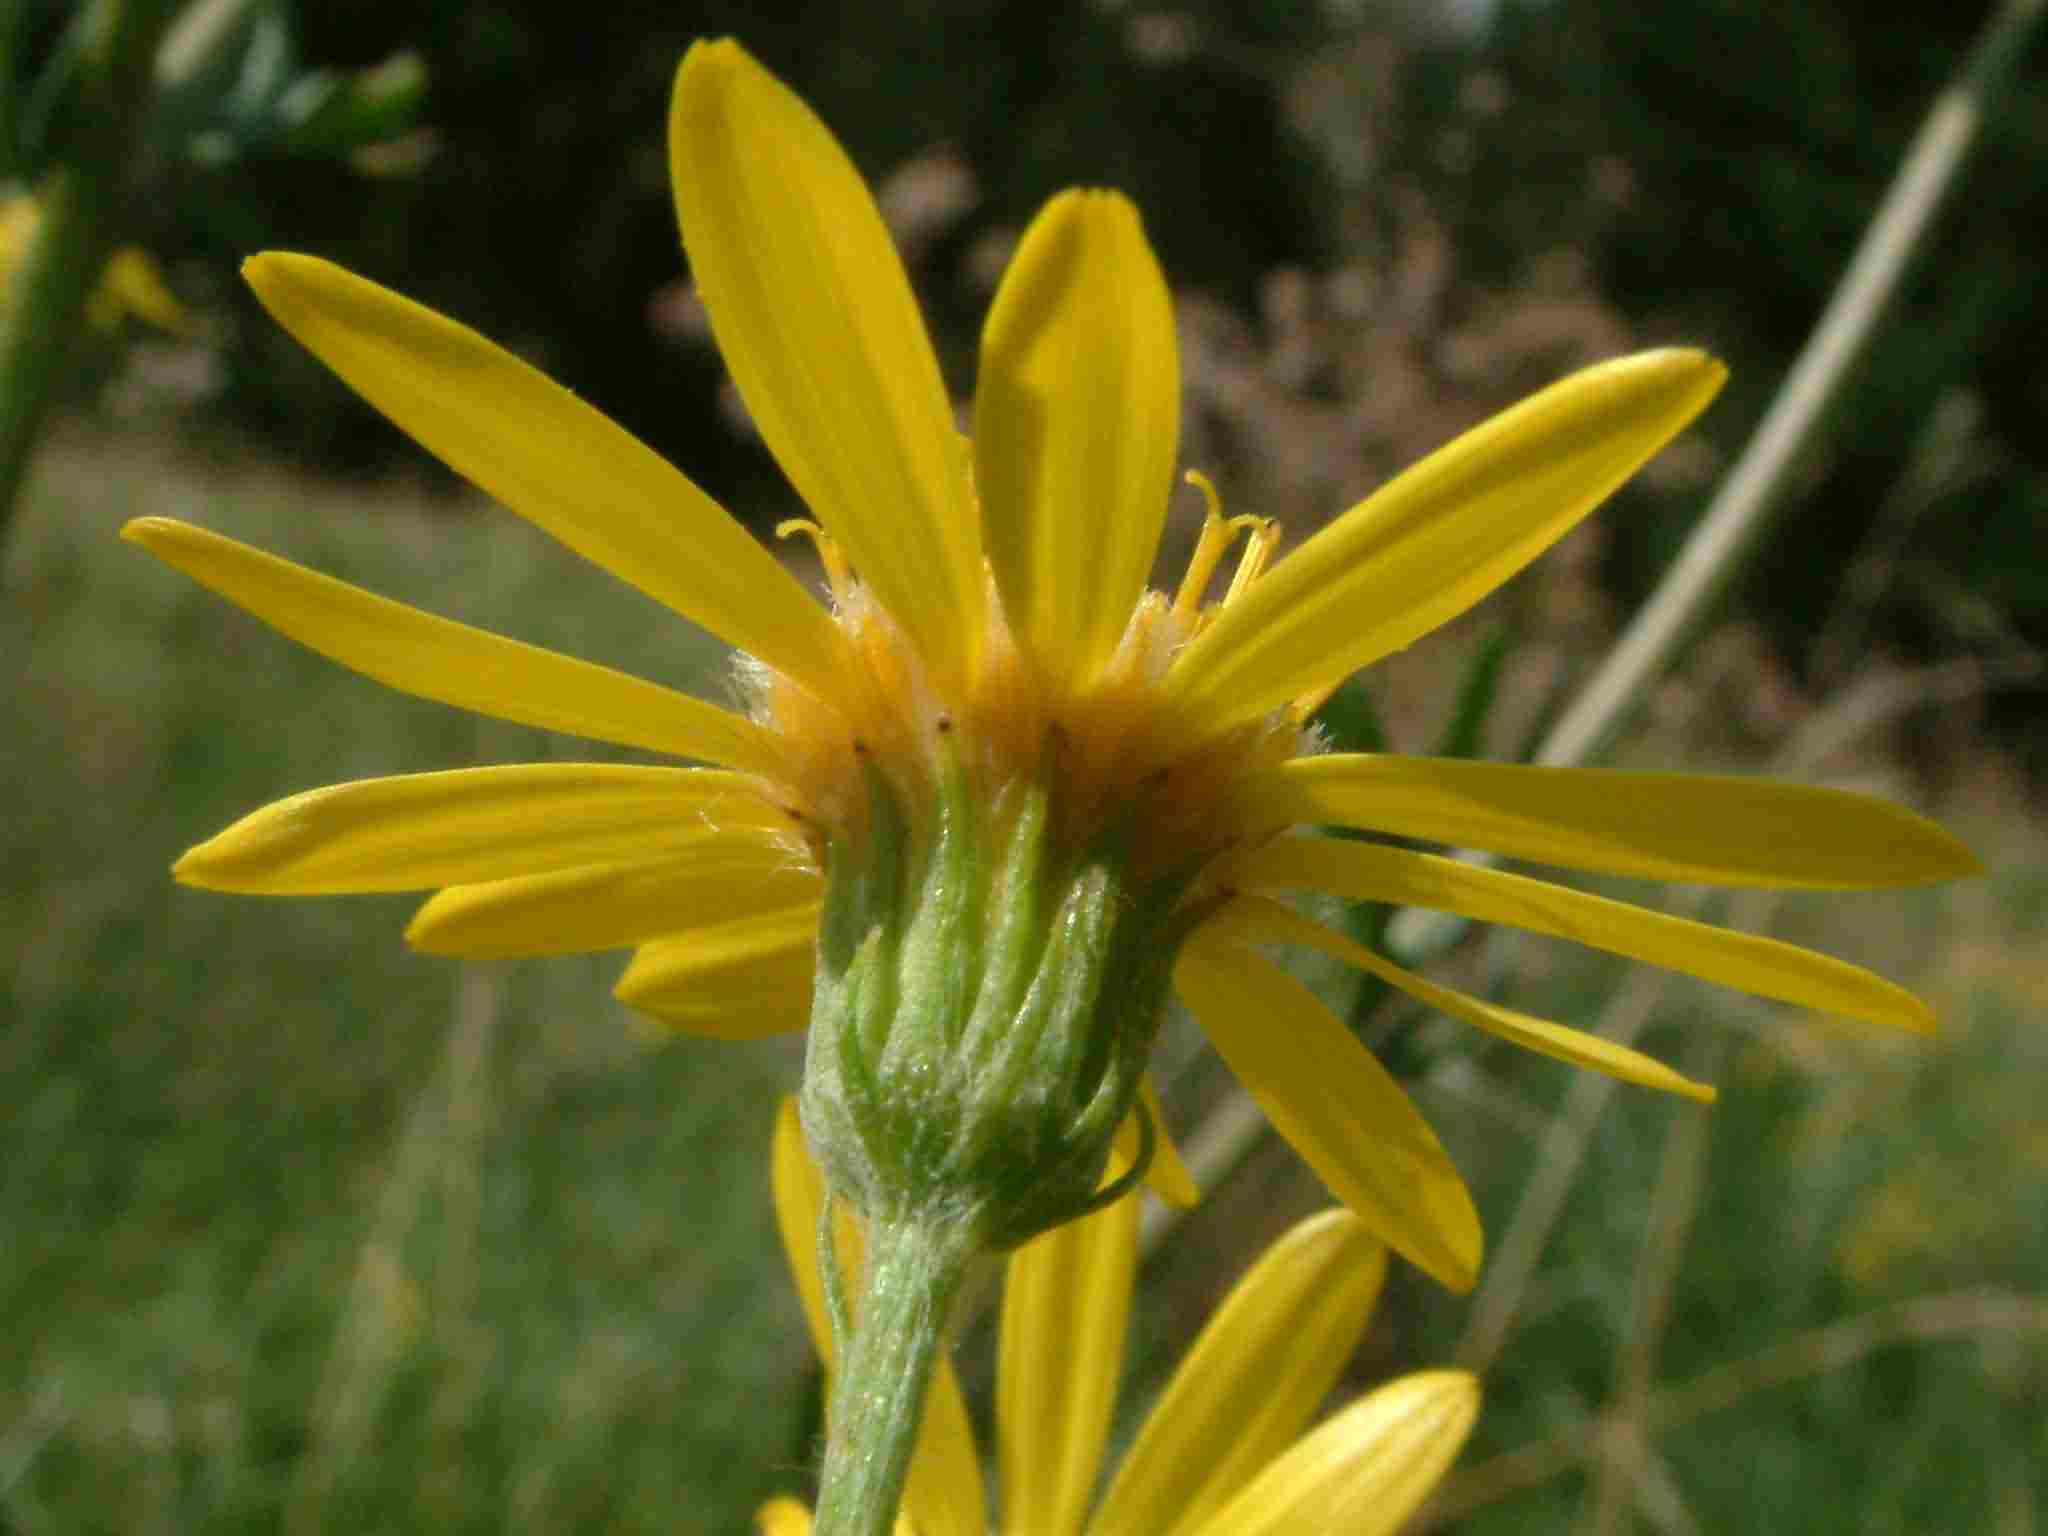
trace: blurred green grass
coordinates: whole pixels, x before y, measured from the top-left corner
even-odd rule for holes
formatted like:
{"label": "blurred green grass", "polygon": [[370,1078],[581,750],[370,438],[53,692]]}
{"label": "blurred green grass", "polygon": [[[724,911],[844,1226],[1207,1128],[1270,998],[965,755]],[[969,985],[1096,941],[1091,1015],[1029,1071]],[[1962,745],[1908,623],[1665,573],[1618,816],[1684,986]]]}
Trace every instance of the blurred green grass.
{"label": "blurred green grass", "polygon": [[[772,1102],[798,1080],[796,1044],[648,1043],[607,995],[616,957],[466,968],[408,953],[405,899],[265,901],[177,889],[166,870],[181,849],[273,797],[342,777],[603,751],[398,697],[293,647],[113,537],[126,515],[179,515],[439,611],[669,682],[718,688],[716,646],[509,518],[404,492],[343,489],[77,427],[55,442],[7,563],[0,641],[18,701],[0,745],[4,1031],[0,1038],[0,1531],[742,1531],[761,1497],[804,1487],[816,1418],[816,1373],[772,1235],[763,1155]],[[1715,1112],[1623,1090],[1594,1122],[1556,1234],[1514,1297],[1478,1435],[1442,1505],[1467,1530],[2033,1531],[2048,1502],[2048,1382],[2043,1369],[2048,1049],[2037,1022],[2048,993],[2048,848],[2021,792],[1976,787],[1951,809],[1994,867],[1988,880],[1937,892],[1787,901],[1755,920],[1927,989],[1945,1017],[1937,1042],[1872,1041],[1681,981],[1642,996],[1648,1049],[1719,1078]],[[1496,1254],[1572,1100],[1573,1074],[1412,1013],[1396,1020],[1418,1097],[1476,1187]],[[1253,1252],[1324,1198],[1293,1156],[1269,1141],[1148,1265],[1136,1320],[1123,1431]],[[1560,945],[1531,943],[1444,966],[1530,1010],[1592,1026],[1639,975]],[[1472,1310],[1398,1271],[1345,1391],[1455,1355]],[[1170,1027],[1169,1121],[1184,1135],[1224,1081],[1181,1020]],[[987,1318],[964,1336],[961,1366],[987,1423]],[[1428,693],[1422,647],[1386,685]]]}
{"label": "blurred green grass", "polygon": [[277,794],[363,774],[578,754],[578,745],[396,697],[286,643],[113,536],[138,511],[183,516],[384,591],[665,679],[696,682],[720,666],[713,646],[507,518],[179,460],[117,438],[57,442],[9,563],[0,637],[18,702],[0,745],[6,879],[0,893],[0,954],[7,956],[0,1131],[0,1316],[0,1531],[737,1529],[757,1499],[796,1480],[807,1449],[809,1351],[774,1248],[762,1154],[772,1099],[796,1079],[791,1047],[644,1042],[608,993],[616,957],[469,969],[408,954],[399,938],[407,900],[258,901],[178,889],[167,868],[181,849]]}

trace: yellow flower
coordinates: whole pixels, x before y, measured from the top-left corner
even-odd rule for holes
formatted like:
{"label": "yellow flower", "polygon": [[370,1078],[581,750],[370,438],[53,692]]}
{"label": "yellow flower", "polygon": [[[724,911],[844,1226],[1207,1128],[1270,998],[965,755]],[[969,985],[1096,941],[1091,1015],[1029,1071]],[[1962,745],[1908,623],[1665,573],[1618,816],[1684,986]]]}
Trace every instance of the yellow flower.
{"label": "yellow flower", "polygon": [[[1331,1532],[1362,1536],[1397,1530],[1452,1463],[1477,1414],[1479,1387],[1465,1372],[1431,1371],[1407,1376],[1369,1393],[1303,1436],[1363,1334],[1386,1272],[1385,1249],[1353,1213],[1334,1209],[1300,1223],[1271,1246],[1222,1303],[1148,1417],[1089,1519],[1108,1440],[1137,1265],[1139,1201],[1127,1199],[1024,1245],[1006,1263],[995,1410],[1002,1514],[997,1526],[1016,1536],[1294,1536]],[[979,1458],[954,1375],[942,1366],[930,1388],[924,1425],[906,1482],[899,1536],[981,1536],[987,1528]],[[785,1248],[820,1355],[831,1369],[835,1353],[817,1251],[824,1183],[805,1147],[793,1100],[785,1102],[776,1127],[772,1162],[775,1200]],[[760,1511],[762,1536],[810,1536],[805,1506],[785,1497]],[[860,1234],[853,1221],[837,1222],[838,1263],[849,1274],[859,1270]]]}
{"label": "yellow flower", "polygon": [[[743,651],[744,714],[390,602],[199,529],[145,517],[125,535],[304,644],[400,690],[496,716],[716,766],[512,765],[369,780],[302,793],[257,812],[184,855],[177,876],[213,890],[289,894],[434,889],[407,932],[427,952],[486,957],[634,948],[617,995],[677,1028],[734,1039],[803,1028],[813,1005],[845,1006],[891,917],[835,934],[828,895],[857,907],[875,850],[942,842],[945,807],[982,807],[981,853],[1035,839],[1070,868],[1113,849],[1097,915],[1156,898],[1166,918],[1119,953],[1157,964],[1112,1051],[1115,1061],[1084,1192],[1126,1107],[1169,978],[1231,1067],[1329,1187],[1389,1244],[1450,1286],[1469,1286],[1480,1260],[1480,1226],[1456,1169],[1393,1079],[1312,995],[1253,947],[1278,941],[1328,951],[1481,1028],[1560,1059],[1704,1099],[1712,1092],[1638,1053],[1428,982],[1279,904],[1289,888],[1434,908],[1574,940],[1810,1008],[1925,1030],[1928,1010],[1896,985],[1819,955],[1518,876],[1375,843],[1290,833],[1331,824],[1626,876],[1745,885],[1849,888],[1929,882],[1976,867],[1959,843],[1908,811],[1852,794],[1751,780],[1318,752],[1306,719],[1343,677],[1460,614],[1562,536],[1705,406],[1724,370],[1693,350],[1652,351],[1577,373],[1452,442],[1276,561],[1274,525],[1211,513],[1185,577],[1170,594],[1146,588],[1175,471],[1179,376],[1170,296],[1133,208],[1111,192],[1056,197],[1023,238],[983,332],[972,444],[963,444],[906,276],[866,187],[825,126],[735,43],[694,46],[676,81],[669,148],[685,248],[724,357],[764,439],[808,506],[833,593],[826,607],[694,484],[596,411],[469,329],[311,256],[264,254],[245,273],[270,312],[368,400],[506,507]],[[986,886],[967,897],[940,882],[960,948],[905,950],[902,965],[972,1001],[1003,913],[1026,912],[1056,965],[1065,927]],[[1248,547],[1219,601],[1209,581],[1239,533]],[[907,973],[890,971],[855,1000],[870,1005]]]}
{"label": "yellow flower", "polygon": [[[129,314],[168,332],[181,333],[190,328],[189,317],[170,291],[153,261],[140,249],[122,246],[109,256],[98,283],[87,301],[86,319],[95,330],[111,331]],[[34,197],[23,192],[0,197],[0,293],[12,284],[41,225],[41,210]]]}

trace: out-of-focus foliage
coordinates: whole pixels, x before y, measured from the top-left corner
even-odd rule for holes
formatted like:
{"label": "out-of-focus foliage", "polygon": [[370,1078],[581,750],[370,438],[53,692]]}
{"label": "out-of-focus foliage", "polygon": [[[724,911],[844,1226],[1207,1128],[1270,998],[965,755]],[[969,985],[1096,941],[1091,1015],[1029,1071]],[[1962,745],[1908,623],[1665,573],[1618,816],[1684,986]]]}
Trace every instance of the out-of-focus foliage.
{"label": "out-of-focus foliage", "polygon": [[[365,69],[306,68],[285,0],[164,0],[150,9],[147,35],[128,45],[140,61],[127,98],[106,101],[106,31],[133,28],[140,7],[29,0],[0,17],[0,290],[37,282],[34,272],[94,265],[104,250],[104,269],[76,277],[92,294],[73,323],[62,295],[71,279],[25,295],[21,301],[45,317],[35,339],[18,342],[30,352],[53,349],[59,364],[39,383],[24,383],[36,370],[10,363],[9,386],[35,398],[10,401],[10,414],[40,419],[45,392],[90,399],[117,371],[128,317],[189,340],[181,396],[203,395],[215,340],[168,283],[149,251],[202,252],[253,223],[244,209],[254,188],[236,180],[250,164],[288,166],[301,175],[324,160],[364,166],[395,163],[424,99],[425,76],[419,57],[398,52]],[[203,308],[221,297],[232,262],[185,263],[184,276]],[[89,131],[111,115],[133,120],[118,146]],[[45,237],[61,255],[46,269],[36,252]],[[43,211],[57,207],[55,233]]]}
{"label": "out-of-focus foliage", "polygon": [[131,436],[67,441],[60,433],[43,463],[44,507],[6,551],[0,650],[13,668],[11,728],[0,744],[0,1125],[0,1333],[0,1531],[491,1533],[585,1531],[725,1536],[806,1457],[808,1347],[794,1294],[781,1282],[762,1150],[776,1099],[797,1078],[792,1042],[748,1050],[640,1040],[608,992],[616,960],[461,970],[408,954],[396,937],[412,901],[248,904],[197,897],[167,875],[178,849],[267,793],[321,779],[594,750],[389,694],[280,639],[103,532],[137,505],[184,516],[469,621],[518,612],[525,637],[687,686],[718,674],[722,655],[650,620],[657,610],[513,520],[437,516],[417,499],[322,485],[245,463],[199,469]]}
{"label": "out-of-focus foliage", "polygon": [[[1842,0],[1794,8],[1736,0],[1682,0],[1650,8],[1564,0],[1505,6],[1489,33],[1420,51],[1413,60],[1397,166],[1420,186],[1478,287],[1509,290],[1558,257],[1589,263],[1592,286],[1649,334],[1706,338],[1732,362],[1734,383],[1706,429],[1732,448],[1755,423],[1820,314],[1922,118],[1961,65],[1991,6],[1873,7]],[[1789,653],[1838,676],[1859,661],[1854,647],[1816,645],[1820,617],[1866,553],[1885,563],[1890,589],[1876,633],[1921,652],[2008,644],[2007,622],[2036,645],[2048,638],[2048,571],[2037,555],[2048,512],[2048,291],[2038,281],[2038,229],[2048,225],[2048,105],[2038,48],[1988,124],[1974,164],[1859,370],[1766,557],[1749,568],[1745,586]],[[1678,510],[1627,529],[1614,547],[1621,586],[1638,594],[1665,569],[1684,528]]]}

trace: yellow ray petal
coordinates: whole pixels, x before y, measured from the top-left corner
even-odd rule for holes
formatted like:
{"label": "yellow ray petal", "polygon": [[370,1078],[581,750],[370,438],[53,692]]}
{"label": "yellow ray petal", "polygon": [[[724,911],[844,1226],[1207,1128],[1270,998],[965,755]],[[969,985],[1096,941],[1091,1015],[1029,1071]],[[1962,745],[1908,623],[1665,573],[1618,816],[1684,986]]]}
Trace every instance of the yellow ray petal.
{"label": "yellow ray petal", "polygon": [[1464,1372],[1434,1371],[1410,1375],[1387,1385],[1330,1419],[1271,1466],[1199,1530],[1199,1536],[1292,1536],[1304,1532],[1342,1532],[1349,1536],[1392,1536],[1426,1497],[1454,1461],[1477,1417],[1480,1393],[1476,1379]]}
{"label": "yellow ray petal", "polygon": [[1303,544],[1224,608],[1211,627],[1188,645],[1167,683],[1195,719],[1216,727],[1243,720],[1333,682],[1418,638],[1473,605],[1539,555],[1623,483],[1706,405],[1725,379],[1725,368],[1699,351],[1675,349],[1641,353],[1583,370],[1494,417],[1412,467]]}
{"label": "yellow ray petal", "polygon": [[1859,967],[1790,944],[1670,916],[1542,881],[1431,855],[1336,838],[1286,837],[1226,858],[1214,875],[1221,884],[1238,887],[1309,888],[1355,900],[1427,907],[1567,939],[1779,1001],[1923,1032],[1935,1027],[1931,1010],[1913,994]]}
{"label": "yellow ray petal", "polygon": [[689,1033],[716,1038],[741,1039],[802,1030],[810,1016],[818,905],[813,904],[715,924],[649,942],[640,948],[615,987],[614,996],[627,1005]]}
{"label": "yellow ray petal", "polygon": [[1042,680],[1057,696],[1086,684],[1111,656],[1149,577],[1170,493],[1179,422],[1179,365],[1170,295],[1134,207],[1113,192],[1071,191],[1054,198],[1030,226],[1006,273],[983,330],[974,437],[983,539],[1009,623]]}
{"label": "yellow ray petal", "polygon": [[1005,1493],[1004,1536],[1070,1536],[1079,1531],[1097,1481],[1120,1376],[1127,1319],[1136,1266],[1140,1201],[1127,1197],[1090,1216],[1054,1229],[1019,1248],[1006,1267],[999,1350],[997,1412],[999,1477]]}
{"label": "yellow ray petal", "polygon": [[671,168],[685,251],[727,367],[768,447],[812,512],[836,539],[945,688],[967,678],[982,636],[984,580],[970,487],[949,400],[906,274],[873,199],[843,150],[805,104],[730,40],[694,44],[678,73],[670,120]]}
{"label": "yellow ray petal", "polygon": [[1274,1124],[1330,1188],[1389,1245],[1453,1290],[1468,1291],[1475,1280],[1483,1244],[1478,1217],[1463,1183],[1435,1135],[1394,1080],[1307,988],[1256,954],[1237,946],[1252,931],[1228,908],[1185,942],[1175,969],[1175,986],[1218,1051]]}
{"label": "yellow ray petal", "polygon": [[290,638],[397,691],[505,720],[766,774],[778,771],[782,757],[772,735],[737,714],[637,678],[428,614],[191,525],[152,516],[127,523],[121,534]]}
{"label": "yellow ray petal", "polygon": [[1295,1440],[1338,1379],[1365,1329],[1386,1273],[1385,1249],[1350,1211],[1328,1211],[1299,1224],[1266,1252],[1215,1313],[1149,1416],[1089,1529],[1101,1536],[1140,1532],[1182,1536],[1227,1501]]}
{"label": "yellow ray petal", "polygon": [[1154,1159],[1145,1179],[1146,1186],[1168,1204],[1184,1209],[1191,1208],[1200,1200],[1199,1188],[1167,1128],[1163,1110],[1153,1078],[1149,1072],[1141,1076],[1139,1089],[1142,1100],[1153,1120],[1157,1139]]}
{"label": "yellow ray petal", "polygon": [[551,763],[499,766],[378,778],[314,789],[268,805],[187,852],[173,869],[181,882],[212,890],[291,895],[428,889],[597,864],[644,860],[690,844],[717,829],[786,830],[788,815],[761,798],[749,779],[717,770]]}
{"label": "yellow ray petal", "polygon": [[824,611],[763,547],[682,474],[595,409],[472,330],[329,263],[302,254],[264,253],[247,261],[243,274],[272,316],[377,409],[479,488],[616,576],[820,693],[829,693],[841,651],[838,632]]}
{"label": "yellow ray petal", "polygon": [[1312,947],[1350,963],[1415,996],[1425,1004],[1529,1050],[1643,1086],[1712,1103],[1716,1093],[1710,1086],[1691,1080],[1650,1057],[1589,1034],[1557,1025],[1432,983],[1286,907],[1260,897],[1239,896],[1231,911],[1261,937]]}
{"label": "yellow ray petal", "polygon": [[740,835],[711,835],[659,862],[601,866],[451,887],[424,902],[406,932],[408,941],[423,952],[479,958],[573,953],[627,947],[708,924],[786,908],[819,899],[823,884],[815,873],[796,864],[786,849],[772,840]]}
{"label": "yellow ray petal", "polygon": [[1345,754],[1296,759],[1245,781],[1247,799],[1278,820],[1346,825],[1558,865],[1647,878],[1764,887],[1841,889],[1928,883],[1978,872],[1975,856],[1943,828],[1900,807],[1867,796],[1809,786],[1735,777],[1516,765],[1453,759]]}
{"label": "yellow ray petal", "polygon": [[[935,1371],[905,1487],[904,1512],[920,1536],[984,1536],[986,1525],[979,1461],[957,1380],[950,1363],[941,1359]],[[837,1357],[819,1267],[817,1238],[825,1195],[824,1180],[806,1145],[794,1097],[784,1099],[779,1109],[772,1142],[771,1183],[784,1250],[815,1342],[829,1374]],[[857,1305],[862,1246],[858,1227],[841,1202],[835,1237],[851,1305]]]}

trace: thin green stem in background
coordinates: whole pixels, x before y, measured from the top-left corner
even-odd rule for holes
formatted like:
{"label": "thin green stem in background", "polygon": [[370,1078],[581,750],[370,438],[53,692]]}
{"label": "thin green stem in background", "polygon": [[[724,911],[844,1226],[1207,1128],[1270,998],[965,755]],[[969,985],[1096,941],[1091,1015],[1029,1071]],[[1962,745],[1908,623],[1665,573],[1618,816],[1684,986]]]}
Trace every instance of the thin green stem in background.
{"label": "thin green stem in background", "polygon": [[1548,765],[1578,764],[1598,757],[1668,665],[1678,646],[1737,572],[1786,483],[1789,472],[1842,388],[1887,309],[1990,112],[2009,81],[2043,9],[2044,0],[2013,0],[1994,14],[1967,57],[1959,75],[1934,103],[1818,325],[1742,454],[1657,590],[1550,735],[1535,760]]}
{"label": "thin green stem in background", "polygon": [[[2047,0],[2008,0],[1987,23],[1956,77],[1931,108],[1823,316],[1765,416],[1674,565],[1535,755],[1546,765],[1581,764],[1600,755],[1739,568],[1784,486],[1789,471],[1843,387],[1958,177],[1983,122],[2009,87]],[[1187,1161],[1199,1185],[1210,1188],[1242,1160],[1267,1123],[1227,1102],[1189,1139]],[[1409,908],[1395,915],[1387,934],[1398,953],[1411,960],[1442,952],[1465,931],[1465,920],[1437,912]],[[1176,1211],[1145,1228],[1144,1244],[1149,1253],[1180,1218]]]}
{"label": "thin green stem in background", "polygon": [[[58,158],[35,192],[41,215],[35,236],[9,292],[0,297],[0,540],[7,534],[67,350],[114,242],[115,223],[138,151],[157,49],[174,9],[173,0],[97,0],[84,17],[76,73],[63,92],[54,127]],[[11,107],[20,86],[12,49],[0,68]]]}

